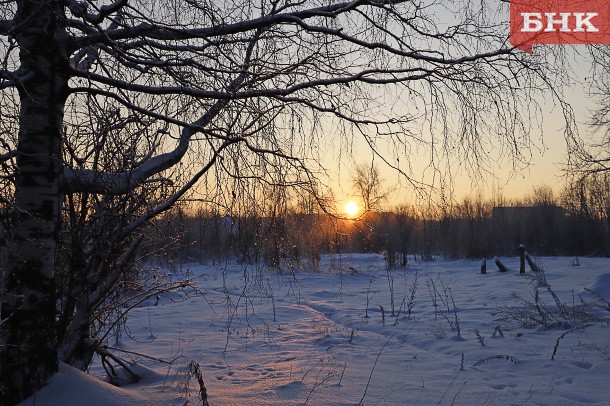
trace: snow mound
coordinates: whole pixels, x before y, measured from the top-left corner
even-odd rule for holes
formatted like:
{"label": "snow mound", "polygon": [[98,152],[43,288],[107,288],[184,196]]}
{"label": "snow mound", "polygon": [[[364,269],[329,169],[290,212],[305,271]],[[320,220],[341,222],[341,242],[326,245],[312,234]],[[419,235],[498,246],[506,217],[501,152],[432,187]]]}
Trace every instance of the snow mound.
{"label": "snow mound", "polygon": [[610,273],[604,273],[597,276],[589,289],[599,294],[606,299],[610,301]]}
{"label": "snow mound", "polygon": [[129,406],[150,404],[150,399],[137,392],[114,386],[66,364],[60,363],[58,372],[50,379],[49,384],[34,395],[20,404],[24,406],[55,406],[59,405],[66,406],[77,406],[95,403],[101,405]]}

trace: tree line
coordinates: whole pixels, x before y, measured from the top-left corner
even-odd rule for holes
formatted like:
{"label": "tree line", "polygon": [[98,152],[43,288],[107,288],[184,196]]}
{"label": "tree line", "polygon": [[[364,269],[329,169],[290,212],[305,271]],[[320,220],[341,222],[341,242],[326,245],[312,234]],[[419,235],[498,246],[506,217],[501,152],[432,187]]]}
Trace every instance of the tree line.
{"label": "tree line", "polygon": [[600,175],[565,187],[557,197],[549,186],[537,187],[524,199],[485,198],[481,195],[444,205],[400,205],[376,211],[368,211],[356,219],[339,218],[320,212],[305,211],[299,204],[264,204],[246,214],[237,213],[231,214],[209,209],[188,210],[183,206],[178,206],[158,221],[165,233],[165,241],[172,241],[168,253],[173,260],[216,261],[231,258],[244,262],[262,262],[273,267],[309,265],[316,266],[322,254],[361,253],[383,253],[391,266],[400,266],[416,260],[431,260],[438,256],[451,259],[517,255],[519,244],[525,244],[529,252],[536,255],[605,256],[610,255],[610,175]]}

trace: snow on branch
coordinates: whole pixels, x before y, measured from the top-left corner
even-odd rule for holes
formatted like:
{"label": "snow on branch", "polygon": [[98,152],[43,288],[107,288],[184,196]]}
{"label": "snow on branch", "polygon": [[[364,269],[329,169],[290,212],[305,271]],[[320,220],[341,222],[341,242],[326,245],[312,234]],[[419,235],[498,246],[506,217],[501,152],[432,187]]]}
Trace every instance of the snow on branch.
{"label": "snow on branch", "polygon": [[98,13],[96,14],[88,12],[88,5],[95,6],[91,1],[87,3],[74,0],[68,0],[67,2],[69,10],[75,17],[82,18],[88,22],[94,24],[99,24],[111,15],[121,10],[128,2],[128,0],[118,0],[110,4],[105,5],[98,8]]}
{"label": "snow on branch", "polygon": [[181,40],[199,38],[210,38],[247,32],[280,24],[293,23],[297,20],[303,20],[317,17],[334,18],[340,15],[357,9],[366,6],[380,7],[386,5],[404,3],[409,0],[394,0],[366,1],[353,1],[340,3],[298,11],[282,13],[268,14],[258,18],[226,24],[221,24],[210,27],[194,28],[188,29],[146,22],[133,27],[126,27],[111,31],[90,35],[81,38],[76,42],[81,46],[105,42],[109,40],[117,40],[143,37],[161,40]]}

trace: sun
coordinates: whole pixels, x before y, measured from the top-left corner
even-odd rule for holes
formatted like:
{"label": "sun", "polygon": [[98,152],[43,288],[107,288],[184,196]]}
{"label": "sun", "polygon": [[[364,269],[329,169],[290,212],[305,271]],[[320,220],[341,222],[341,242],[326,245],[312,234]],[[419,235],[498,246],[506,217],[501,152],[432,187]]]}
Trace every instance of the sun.
{"label": "sun", "polygon": [[353,201],[348,201],[345,205],[344,207],[344,211],[347,216],[351,218],[355,217],[360,213],[360,209],[358,205]]}

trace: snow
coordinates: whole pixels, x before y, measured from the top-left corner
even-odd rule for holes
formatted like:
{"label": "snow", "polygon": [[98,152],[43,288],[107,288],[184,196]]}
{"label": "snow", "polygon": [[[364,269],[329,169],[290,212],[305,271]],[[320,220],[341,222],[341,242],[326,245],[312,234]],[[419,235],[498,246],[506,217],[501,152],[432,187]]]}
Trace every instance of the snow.
{"label": "snow", "polygon": [[[562,325],[525,327],[511,320],[497,318],[499,314],[524,309],[523,299],[534,302],[531,280],[514,272],[499,273],[491,262],[485,275],[480,274],[480,260],[413,262],[407,267],[387,271],[381,255],[355,254],[323,257],[318,269],[292,269],[281,273],[258,266],[234,264],[184,266],[180,272],[195,277],[204,294],[192,291],[188,297],[172,294],[132,311],[122,340],[112,346],[171,361],[170,365],[127,353],[113,352],[125,358],[137,360],[136,372],[144,378],[140,382],[118,388],[102,381],[104,372],[97,358],[88,375],[64,365],[45,387],[24,405],[168,405],[201,404],[196,377],[189,378],[187,366],[192,359],[200,365],[211,405],[355,405],[359,404],[410,405],[608,405],[610,366],[609,313],[600,297],[610,300],[610,259],[579,258],[580,266],[573,266],[573,258],[538,258],[550,285],[571,312]],[[551,314],[556,302],[541,291],[542,306]],[[589,316],[576,312],[581,299],[601,306],[584,309]],[[518,258],[502,258],[509,269],[518,269]],[[390,288],[393,282],[395,314],[391,314]]]}
{"label": "snow", "polygon": [[64,364],[60,364],[59,368],[59,372],[54,375],[47,386],[42,389],[34,396],[23,404],[29,404],[42,406],[67,405],[83,405],[87,404],[104,405],[143,405],[148,404],[145,391],[138,391],[135,387],[131,388],[120,388],[112,385],[79,370]]}

